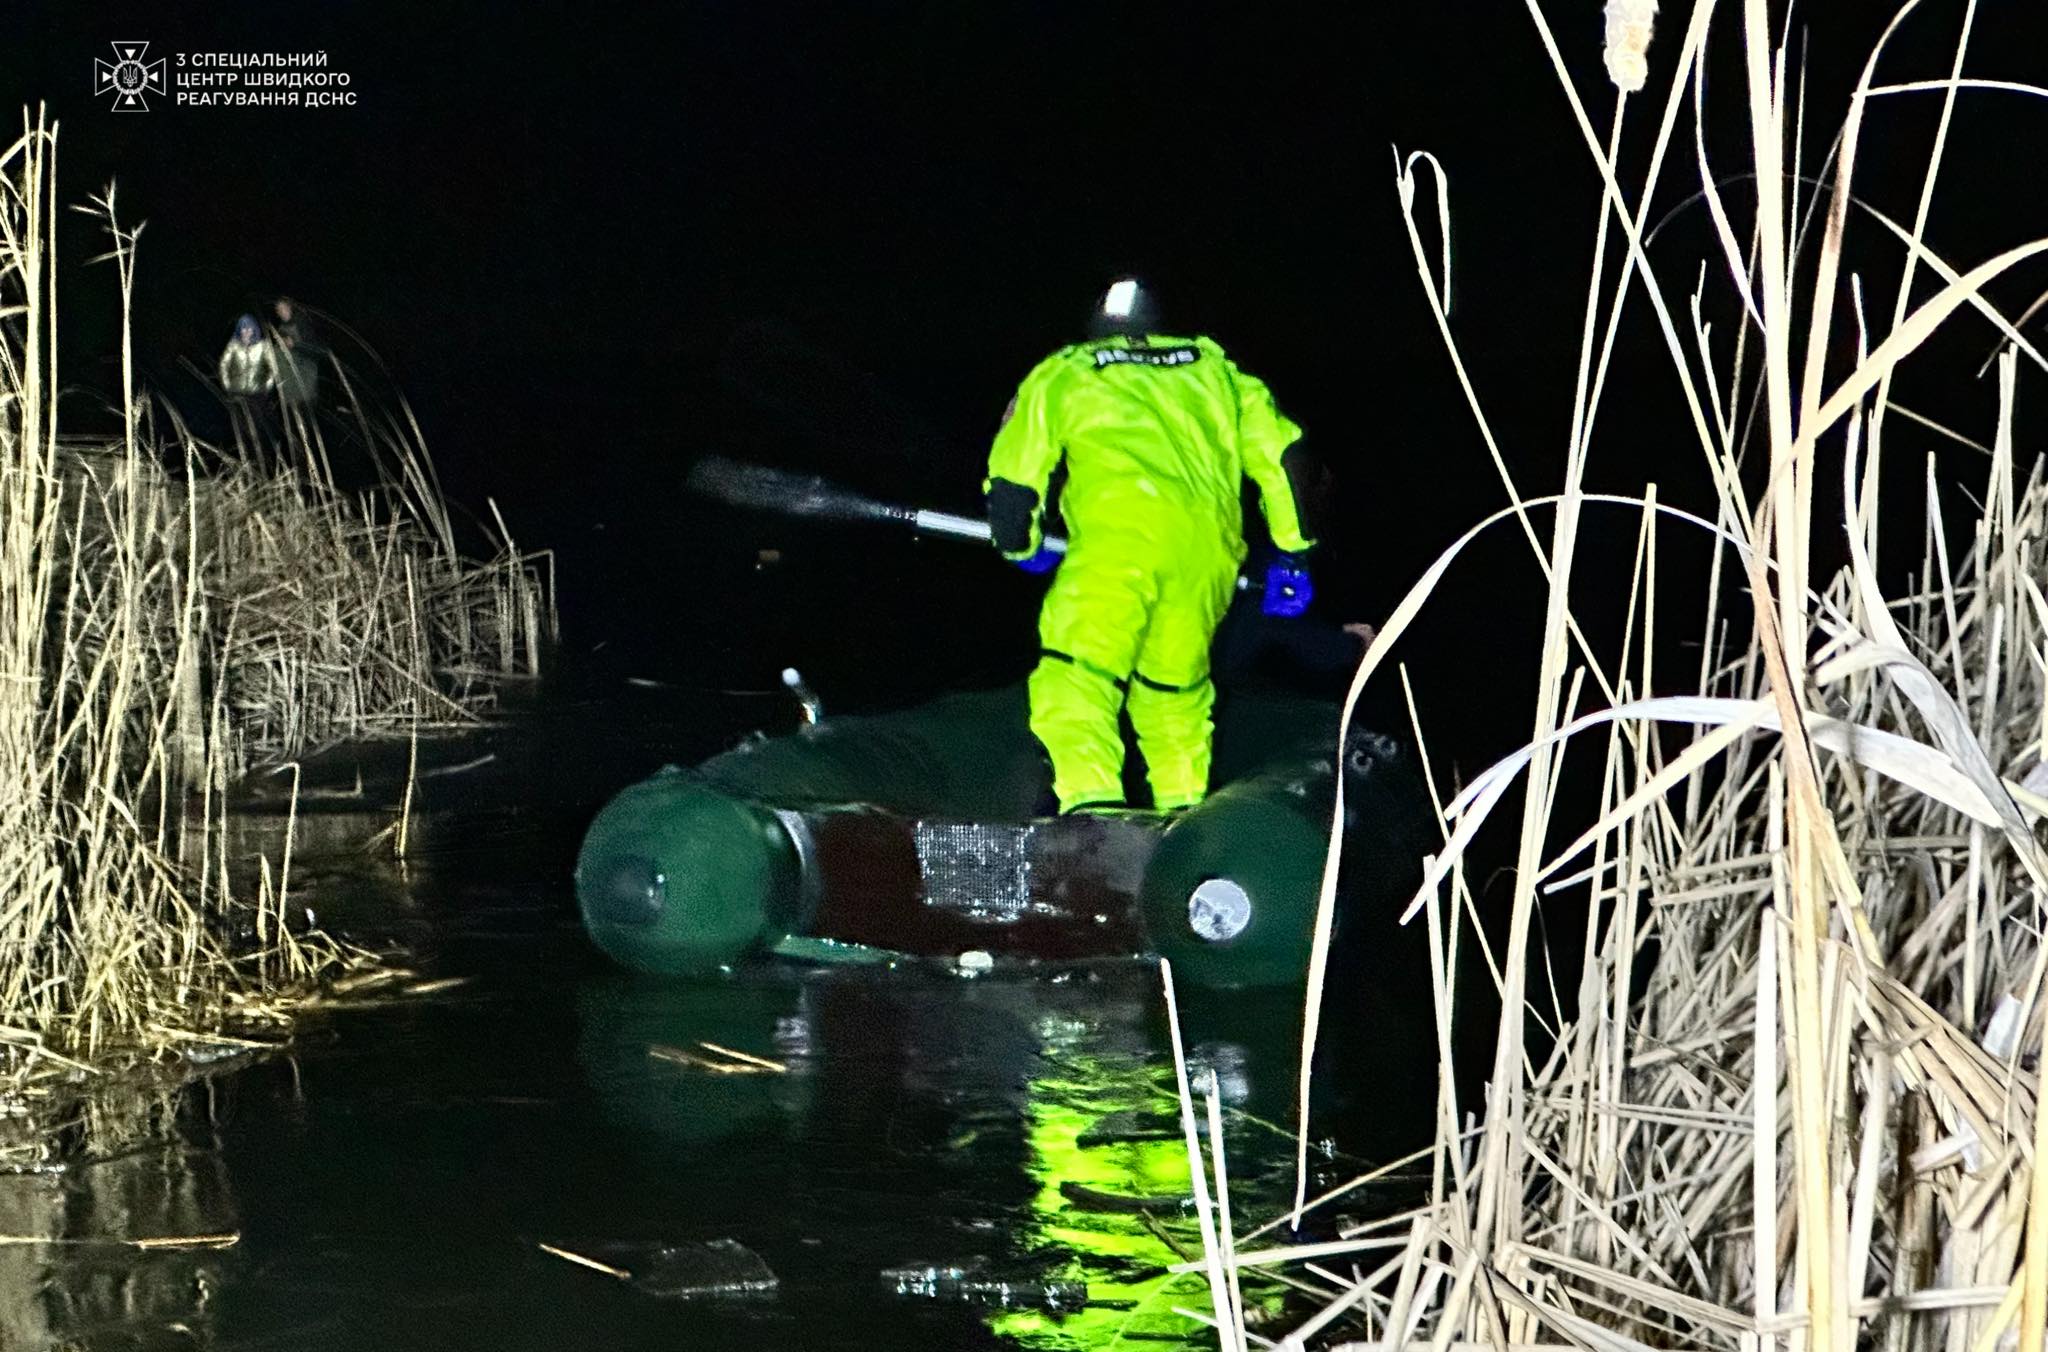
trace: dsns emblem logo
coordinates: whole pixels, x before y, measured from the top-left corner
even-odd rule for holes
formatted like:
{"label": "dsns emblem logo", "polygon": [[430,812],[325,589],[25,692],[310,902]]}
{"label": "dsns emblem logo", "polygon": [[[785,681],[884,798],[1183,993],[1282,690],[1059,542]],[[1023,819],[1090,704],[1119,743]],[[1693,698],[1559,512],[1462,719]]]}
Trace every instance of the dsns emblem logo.
{"label": "dsns emblem logo", "polygon": [[166,94],[166,59],[144,63],[148,42],[116,41],[110,44],[117,58],[113,63],[95,59],[95,94],[113,94],[112,108],[116,111],[147,111],[146,93]]}

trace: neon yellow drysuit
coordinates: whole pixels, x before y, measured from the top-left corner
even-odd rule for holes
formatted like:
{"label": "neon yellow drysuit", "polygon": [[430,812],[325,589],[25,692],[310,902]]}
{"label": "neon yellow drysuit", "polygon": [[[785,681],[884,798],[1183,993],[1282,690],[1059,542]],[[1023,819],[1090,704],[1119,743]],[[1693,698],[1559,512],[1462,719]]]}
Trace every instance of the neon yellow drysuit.
{"label": "neon yellow drysuit", "polygon": [[[1310,548],[1281,458],[1301,429],[1279,412],[1265,383],[1243,371],[1210,338],[1113,337],[1065,347],[1040,363],[1023,381],[991,449],[987,486],[998,545],[1014,560],[1037,552],[1048,481],[1064,457],[1067,474],[1060,501],[1070,543],[1039,617],[1042,657],[1029,682],[1032,729],[1050,754],[1060,809],[1123,801],[1119,710],[1127,704],[1157,806],[1163,810],[1199,802],[1207,791],[1214,692],[1209,680],[1209,649],[1243,561],[1241,482],[1253,479],[1274,543],[1290,553]],[[999,494],[1019,492],[1029,490],[1028,541],[998,521]]]}

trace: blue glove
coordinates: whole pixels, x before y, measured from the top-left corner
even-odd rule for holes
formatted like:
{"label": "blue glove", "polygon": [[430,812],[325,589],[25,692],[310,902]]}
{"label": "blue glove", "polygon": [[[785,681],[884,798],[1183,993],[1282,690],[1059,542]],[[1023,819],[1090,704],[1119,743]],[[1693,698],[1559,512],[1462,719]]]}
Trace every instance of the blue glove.
{"label": "blue glove", "polygon": [[1043,574],[1057,567],[1063,556],[1059,551],[1041,547],[1037,552],[1023,559],[1012,561],[1023,571],[1033,574]]}
{"label": "blue glove", "polygon": [[1262,612],[1269,616],[1288,618],[1298,617],[1306,611],[1313,597],[1313,584],[1304,560],[1297,555],[1283,553],[1276,556],[1267,569],[1262,605]]}

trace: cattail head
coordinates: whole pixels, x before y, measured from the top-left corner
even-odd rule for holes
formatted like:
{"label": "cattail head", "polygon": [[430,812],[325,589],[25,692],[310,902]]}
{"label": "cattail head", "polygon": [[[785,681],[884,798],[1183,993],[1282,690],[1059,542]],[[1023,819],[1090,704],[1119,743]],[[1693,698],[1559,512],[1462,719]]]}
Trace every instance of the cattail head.
{"label": "cattail head", "polygon": [[1608,0],[1605,9],[1605,62],[1611,81],[1624,93],[1639,92],[1644,86],[1648,75],[1647,52],[1652,40],[1657,5],[1654,0]]}

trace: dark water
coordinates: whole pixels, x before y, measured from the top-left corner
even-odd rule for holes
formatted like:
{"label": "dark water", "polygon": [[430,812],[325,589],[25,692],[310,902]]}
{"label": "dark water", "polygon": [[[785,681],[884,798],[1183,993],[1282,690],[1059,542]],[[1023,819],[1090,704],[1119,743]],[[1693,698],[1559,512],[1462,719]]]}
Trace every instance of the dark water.
{"label": "dark water", "polygon": [[[715,699],[724,725],[705,723],[701,693],[630,691],[537,714],[495,734],[429,749],[429,764],[490,763],[424,780],[421,838],[407,865],[371,861],[337,843],[389,822],[390,756],[369,757],[364,799],[312,800],[293,895],[346,932],[402,936],[427,974],[468,978],[456,989],[320,1016],[288,1055],[224,1066],[162,1105],[106,1106],[90,1125],[91,1156],[54,1175],[0,1178],[0,1232],[66,1241],[0,1247],[0,1346],[6,1349],[1082,1348],[1200,1345],[1198,1326],[1171,1307],[1208,1308],[1203,1279],[1165,1277],[1165,1266],[1199,1250],[1156,970],[1134,962],[1049,972],[764,968],[709,984],[651,982],[613,969],[587,945],[574,919],[567,869],[580,824],[608,789],[668,758],[696,759],[743,725],[786,715],[741,696]],[[1283,994],[1190,1000],[1183,1013],[1193,1058],[1219,1073],[1239,1230],[1276,1213],[1291,1186],[1289,1120],[1297,999]],[[1414,1115],[1379,1109],[1318,1164],[1319,1179],[1350,1177],[1363,1158],[1405,1147]],[[724,1075],[649,1053],[710,1043],[779,1062],[787,1071]],[[139,1252],[110,1239],[239,1233],[220,1250]],[[606,1275],[543,1251],[545,1243],[632,1275]],[[346,756],[315,781],[354,787]],[[703,1285],[768,1282],[772,1289],[703,1295]],[[1280,1288],[1251,1282],[1248,1302],[1277,1305]]]}

